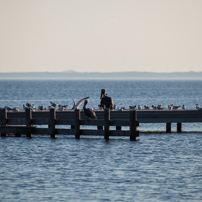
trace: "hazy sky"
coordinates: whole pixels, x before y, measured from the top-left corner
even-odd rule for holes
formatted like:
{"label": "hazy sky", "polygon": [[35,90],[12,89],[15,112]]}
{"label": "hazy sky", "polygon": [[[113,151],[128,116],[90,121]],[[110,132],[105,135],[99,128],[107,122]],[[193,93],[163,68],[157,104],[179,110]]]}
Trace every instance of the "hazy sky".
{"label": "hazy sky", "polygon": [[144,71],[161,72],[184,71],[202,71],[202,0],[92,0],[0,0],[0,72],[45,71],[64,71],[73,70],[83,72],[100,71],[112,72],[115,71]]}

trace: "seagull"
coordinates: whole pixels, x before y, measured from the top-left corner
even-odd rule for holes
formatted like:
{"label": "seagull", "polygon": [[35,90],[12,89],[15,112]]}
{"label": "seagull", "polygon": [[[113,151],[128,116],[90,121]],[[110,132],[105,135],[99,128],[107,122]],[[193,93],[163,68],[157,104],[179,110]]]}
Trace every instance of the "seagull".
{"label": "seagull", "polygon": [[112,108],[112,109],[116,109],[116,105],[114,104]]}
{"label": "seagull", "polygon": [[171,110],[173,109],[173,106],[172,105],[168,105],[168,109]]}
{"label": "seagull", "polygon": [[177,109],[181,106],[175,106],[172,104],[170,105],[174,108],[172,109]]}
{"label": "seagull", "polygon": [[14,109],[7,106],[3,107],[9,111]]}
{"label": "seagull", "polygon": [[159,105],[158,104],[157,109],[165,109],[161,106],[163,105]]}
{"label": "seagull", "polygon": [[52,107],[55,108],[59,105],[58,104],[54,103],[51,101],[50,102]]}
{"label": "seagull", "polygon": [[182,108],[183,109],[184,109],[185,111],[186,107],[183,103]]}
{"label": "seagull", "polygon": [[156,109],[158,108],[154,105],[152,105],[153,110],[154,109]]}
{"label": "seagull", "polygon": [[97,117],[95,111],[91,110],[93,109],[86,108],[86,104],[87,105],[89,101],[87,100],[85,100],[83,108],[85,115],[89,118],[87,119],[94,118],[92,119],[97,119]]}
{"label": "seagull", "polygon": [[34,109],[34,105],[30,103],[26,103],[27,108],[29,108]]}
{"label": "seagull", "polygon": [[142,108],[139,104],[138,106],[138,110],[142,110]]}
{"label": "seagull", "polygon": [[59,110],[62,111],[66,109],[68,105],[62,105],[64,106],[60,105],[59,106]]}
{"label": "seagull", "polygon": [[150,107],[148,105],[144,105],[144,109],[150,109]]}
{"label": "seagull", "polygon": [[129,106],[129,109],[136,109],[136,105],[132,105],[134,106]]}
{"label": "seagull", "polygon": [[21,110],[16,107],[15,108],[14,106],[13,111],[19,111]]}
{"label": "seagull", "polygon": [[38,110],[42,110],[41,111],[46,109],[42,106],[40,106],[39,105]]}
{"label": "seagull", "polygon": [[90,97],[86,97],[84,98],[80,100],[79,100],[77,104],[76,103],[72,97],[73,103],[74,103],[72,108],[73,110],[78,109],[81,104]]}

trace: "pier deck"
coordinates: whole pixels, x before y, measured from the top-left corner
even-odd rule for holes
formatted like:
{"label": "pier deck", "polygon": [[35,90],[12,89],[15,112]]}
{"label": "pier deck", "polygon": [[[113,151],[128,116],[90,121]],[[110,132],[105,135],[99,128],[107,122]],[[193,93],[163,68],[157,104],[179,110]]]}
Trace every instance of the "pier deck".
{"label": "pier deck", "polygon": [[[107,139],[109,139],[109,136],[129,136],[131,140],[135,140],[139,135],[137,128],[141,123],[166,123],[166,132],[171,132],[171,123],[177,123],[177,132],[182,132],[182,123],[189,123],[202,122],[202,110],[125,110],[121,111],[117,110],[109,111],[111,110],[95,110],[98,120],[88,120],[83,111],[84,110],[69,110],[61,111],[53,109],[49,110],[41,111],[36,111],[32,112],[31,109],[28,109],[17,112],[11,111],[7,112],[6,108],[0,111],[0,130],[1,136],[5,136],[9,133],[13,133],[17,136],[21,136],[19,135],[24,134],[31,138],[31,134],[50,134],[51,138],[55,138],[56,134],[60,134],[75,135],[76,138],[80,138],[80,135],[96,135],[103,136]],[[93,130],[87,129],[85,130],[80,128],[81,125],[88,126],[97,126],[97,130]],[[57,128],[56,125],[71,126],[70,129]],[[121,126],[128,126],[131,128],[128,130],[121,130]],[[110,130],[110,126],[116,126],[116,130]],[[46,128],[38,127],[39,125],[46,126]]]}

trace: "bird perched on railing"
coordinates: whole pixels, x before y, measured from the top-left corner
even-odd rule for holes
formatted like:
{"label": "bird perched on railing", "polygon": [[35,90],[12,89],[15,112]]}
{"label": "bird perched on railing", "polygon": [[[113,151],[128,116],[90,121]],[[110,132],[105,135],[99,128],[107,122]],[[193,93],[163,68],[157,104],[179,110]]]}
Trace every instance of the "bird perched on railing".
{"label": "bird perched on railing", "polygon": [[147,105],[144,105],[144,109],[146,109],[146,110],[151,108]]}
{"label": "bird perched on railing", "polygon": [[198,110],[202,110],[202,108],[200,108],[200,107],[197,103],[196,105],[196,109]]}
{"label": "bird perched on railing", "polygon": [[157,108],[157,109],[161,110],[164,109],[162,105],[158,105]]}
{"label": "bird perched on railing", "polygon": [[138,110],[142,110],[142,106],[138,105]]}
{"label": "bird perched on railing", "polygon": [[62,111],[66,109],[68,105],[58,105],[60,111]]}
{"label": "bird perched on railing", "polygon": [[157,106],[153,105],[152,106],[153,109],[157,109]]}
{"label": "bird perched on railing", "polygon": [[136,109],[136,105],[132,105],[134,106],[129,106],[129,109]]}
{"label": "bird perched on railing", "polygon": [[29,108],[35,109],[34,108],[34,104],[32,104],[28,102],[27,104],[26,102],[26,107]]}
{"label": "bird perched on railing", "polygon": [[100,104],[98,106],[102,109],[106,108],[111,109],[113,109],[114,103],[113,99],[106,94],[106,89],[101,89]]}
{"label": "bird perched on railing", "polygon": [[38,106],[38,110],[42,111],[45,110],[47,109],[42,106]]}
{"label": "bird perched on railing", "polygon": [[54,103],[51,101],[50,102],[52,107],[54,108],[58,107],[58,104]]}
{"label": "bird perched on railing", "polygon": [[184,109],[185,111],[186,107],[183,103],[182,108],[183,109]]}
{"label": "bird perched on railing", "polygon": [[3,108],[9,110],[7,111],[13,110],[13,108],[6,106]]}
{"label": "bird perched on railing", "polygon": [[171,110],[173,109],[173,106],[172,105],[168,105],[168,109]]}
{"label": "bird perched on railing", "polygon": [[172,109],[177,109],[181,107],[182,106],[175,106],[172,104],[171,103]]}
{"label": "bird perched on railing", "polygon": [[97,117],[95,111],[89,108],[86,108],[87,105],[89,101],[87,100],[85,100],[83,108],[85,114],[88,118],[89,119],[94,118],[92,119],[97,119]]}
{"label": "bird perched on railing", "polygon": [[73,110],[78,109],[81,104],[90,97],[86,97],[78,101],[78,103],[75,102],[73,98],[72,97],[73,103],[73,107],[72,108]]}

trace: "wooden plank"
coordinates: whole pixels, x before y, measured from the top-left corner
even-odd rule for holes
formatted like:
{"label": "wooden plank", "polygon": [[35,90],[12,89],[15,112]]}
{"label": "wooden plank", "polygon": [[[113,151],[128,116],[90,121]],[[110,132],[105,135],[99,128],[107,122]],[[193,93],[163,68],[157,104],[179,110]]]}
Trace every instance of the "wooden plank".
{"label": "wooden plank", "polygon": [[80,134],[83,135],[87,135],[100,136],[104,136],[104,130],[90,130],[84,129],[86,130],[82,129],[84,130],[80,130]]}
{"label": "wooden plank", "polygon": [[129,137],[130,135],[130,131],[122,131],[124,130],[118,131],[114,130],[110,130],[109,132],[110,136],[124,136]]}

